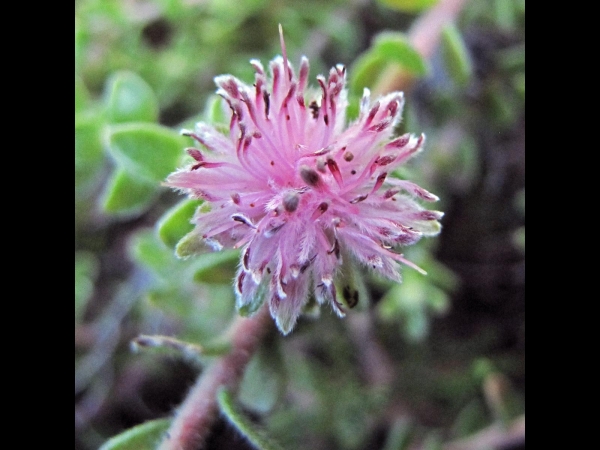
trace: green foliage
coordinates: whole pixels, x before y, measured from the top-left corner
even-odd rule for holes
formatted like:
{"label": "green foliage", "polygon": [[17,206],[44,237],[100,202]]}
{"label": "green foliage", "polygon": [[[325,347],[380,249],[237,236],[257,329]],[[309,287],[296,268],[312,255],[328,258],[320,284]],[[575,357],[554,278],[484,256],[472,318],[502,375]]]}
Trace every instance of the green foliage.
{"label": "green foliage", "polygon": [[122,215],[131,215],[138,214],[148,208],[154,200],[157,194],[157,188],[156,184],[140,178],[131,175],[126,171],[118,168],[112,175],[105,188],[102,204],[103,209],[106,213]]}
{"label": "green foliage", "polygon": [[87,304],[94,290],[94,284],[98,271],[98,261],[94,254],[90,252],[80,251],[75,253],[75,318],[76,322],[81,321],[83,315]]}
{"label": "green foliage", "polygon": [[144,297],[148,311],[157,310],[166,315],[182,321],[185,331],[181,333],[181,338],[193,342],[202,342],[203,347],[210,347],[213,340],[223,330],[233,311],[233,292],[231,284],[235,271],[235,264],[239,257],[239,252],[233,250],[215,253],[208,251],[188,260],[183,260],[176,257],[172,248],[165,245],[154,230],[140,230],[131,241],[129,251],[134,261],[147,270],[151,276],[151,284],[147,286]]}
{"label": "green foliage", "polygon": [[399,11],[406,12],[410,12],[414,13],[422,11],[431,7],[435,5],[440,0],[378,0],[381,4],[385,6]]}
{"label": "green foliage", "polygon": [[392,425],[385,443],[383,450],[406,450],[410,444],[411,436],[411,424],[405,419],[397,419]]}
{"label": "green foliage", "polygon": [[280,359],[279,349],[271,347],[259,350],[250,362],[245,372],[239,391],[239,400],[242,405],[257,413],[264,414],[271,412],[282,399],[286,387],[282,369],[282,362]]}
{"label": "green foliage", "polygon": [[456,276],[441,264],[431,259],[424,252],[413,252],[410,259],[425,269],[430,275],[425,277],[411,268],[405,268],[403,272],[403,283],[391,286],[378,305],[378,311],[384,320],[399,320],[402,325],[402,330],[407,339],[414,341],[421,341],[426,337],[429,331],[429,314],[442,315],[449,309],[450,293],[456,290],[458,283]]}
{"label": "green foliage", "polygon": [[353,94],[358,96],[361,94],[363,87],[370,87],[374,86],[376,81],[386,67],[388,63],[384,57],[371,49],[371,50],[361,55],[354,63],[350,72],[350,89]]}
{"label": "green foliage", "polygon": [[399,67],[415,77],[424,77],[429,71],[427,63],[412,46],[404,33],[387,31],[381,33],[376,36],[371,47],[356,59],[350,71],[350,86],[351,92],[355,95],[360,95],[364,87],[371,87],[375,85],[377,81],[385,72],[388,67]]}
{"label": "green foliage", "polygon": [[396,32],[383,32],[377,36],[373,45],[374,50],[388,61],[397,63],[416,76],[423,76],[427,74],[428,68],[426,61],[421,56],[412,46],[404,33]]}
{"label": "green foliage", "polygon": [[134,427],[110,439],[98,449],[100,450],[154,450],[159,442],[162,436],[167,430],[171,421],[170,419],[160,419],[146,422],[140,425]]}
{"label": "green foliage", "polygon": [[[232,284],[240,251],[213,252],[202,243],[190,222],[201,200],[182,200],[173,206],[175,195],[159,187],[167,175],[186,161],[183,150],[191,141],[177,133],[203,120],[228,133],[228,107],[214,92],[213,76],[229,72],[252,84],[251,57],[266,62],[280,51],[276,24],[283,24],[288,54],[294,65],[303,52],[311,58],[311,85],[317,73],[326,73],[332,62],[351,63],[348,119],[356,118],[363,87],[373,87],[398,71],[419,80],[416,90],[407,91],[404,118],[396,132],[427,133],[426,150],[395,174],[412,180],[441,196],[436,209],[456,212],[441,220],[444,229],[438,250],[424,242],[406,252],[406,257],[428,271],[428,277],[404,266],[401,286],[365,275],[360,267],[345,267],[336,287],[349,315],[341,321],[326,307],[319,309],[314,299],[291,336],[271,335],[249,364],[239,391],[239,403],[253,413],[252,421],[238,410],[231,396],[220,398],[224,412],[246,437],[256,433],[255,417],[264,427],[259,430],[275,437],[286,449],[323,448],[359,450],[385,438],[385,450],[413,447],[439,448],[443,440],[467,437],[496,422],[505,422],[523,412],[522,396],[511,380],[523,378],[520,331],[508,335],[502,324],[515,319],[504,314],[502,321],[484,321],[502,307],[519,315],[518,305],[500,294],[475,306],[479,292],[490,293],[492,283],[469,286],[435,257],[462,273],[486,272],[499,263],[488,253],[499,241],[470,231],[488,227],[494,236],[508,236],[516,248],[524,252],[524,225],[505,230],[504,223],[490,218],[498,203],[488,204],[513,184],[515,144],[523,114],[525,90],[524,0],[468,2],[459,18],[442,33],[440,60],[423,61],[404,33],[420,13],[435,5],[436,0],[379,0],[377,7],[365,9],[361,2],[306,0],[272,2],[268,0],[202,2],[171,0],[144,2],[82,0],[75,3],[75,111],[76,235],[75,282],[76,358],[107,361],[76,397],[77,420],[76,444],[86,450],[95,448],[124,425],[89,412],[89,404],[99,404],[115,418],[115,408],[140,409],[118,389],[131,388],[131,398],[153,401],[138,391],[148,386],[149,370],[139,365],[140,358],[173,362],[173,352],[157,352],[142,356],[129,354],[127,340],[136,333],[155,333],[202,347],[201,360],[226,353],[230,345],[221,335],[235,315],[251,316],[265,301],[266,283],[251,302],[236,313]],[[101,449],[154,448],[170,421],[161,419],[136,426],[107,441]],[[114,294],[122,287],[131,293],[131,312],[120,312],[109,337],[102,333],[112,311],[123,307]],[[371,341],[381,344],[389,367],[373,365],[361,348]],[[432,326],[431,321],[447,312],[458,297],[464,310],[471,308],[468,322],[447,317]],[[524,194],[505,206],[502,221],[515,213],[524,221]],[[373,386],[368,376],[370,368],[393,373],[391,384]],[[373,316],[371,337],[360,336],[351,321]],[[164,396],[177,371],[164,371],[156,383]],[[472,197],[480,195],[486,200],[473,220]],[[388,425],[390,410],[401,409],[404,418]],[[132,421],[163,410],[151,404]],[[468,218],[468,231],[455,228],[464,215]],[[129,245],[128,262],[120,250],[127,238]],[[350,308],[354,291],[359,292],[358,306]],[[509,164],[511,173],[497,173],[502,164]],[[356,55],[367,41],[373,43],[362,55]],[[458,291],[459,280],[470,298]],[[156,229],[144,228],[159,218]],[[169,398],[169,408],[180,400]],[[480,51],[470,51],[475,41]]]}
{"label": "green foliage", "polygon": [[111,76],[108,82],[108,86],[105,92],[107,109],[107,115],[109,122],[114,123],[139,122],[155,122],[158,118],[158,105],[157,100],[150,86],[140,77],[134,73],[126,71],[120,71]]}
{"label": "green foliage", "polygon": [[461,36],[459,31],[455,25],[450,24],[443,28],[441,44],[442,52],[449,75],[457,85],[462,86],[467,84],[472,74],[472,63],[467,49]]}
{"label": "green foliage", "polygon": [[218,400],[221,411],[225,416],[237,429],[241,434],[259,450],[278,450],[282,448],[240,412],[234,404],[233,396],[226,389],[221,389],[217,395]]}
{"label": "green foliage", "polygon": [[201,200],[191,199],[184,199],[170,209],[161,217],[157,223],[157,229],[158,235],[162,241],[166,245],[173,248],[181,239],[193,229],[191,222],[192,216],[202,202]]}
{"label": "green foliage", "polygon": [[75,166],[76,188],[76,196],[81,196],[88,188],[89,184],[94,182],[97,174],[102,164],[104,158],[101,137],[102,124],[99,118],[91,114],[76,116],[75,129]]}
{"label": "green foliage", "polygon": [[185,140],[179,134],[168,128],[153,124],[135,122],[121,125],[112,126],[109,131],[108,140],[108,148],[111,155],[122,168],[133,176],[155,183],[162,181],[167,175],[175,170],[183,154],[182,150],[185,144]]}

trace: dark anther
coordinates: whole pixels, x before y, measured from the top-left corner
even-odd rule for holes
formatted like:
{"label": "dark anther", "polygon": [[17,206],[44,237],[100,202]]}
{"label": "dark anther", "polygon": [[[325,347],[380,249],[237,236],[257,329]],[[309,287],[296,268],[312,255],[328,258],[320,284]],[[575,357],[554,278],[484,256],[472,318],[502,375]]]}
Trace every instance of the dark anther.
{"label": "dark anther", "polygon": [[294,212],[297,208],[299,204],[300,197],[298,196],[300,195],[293,191],[287,191],[283,198],[283,205],[285,210],[290,213]]}
{"label": "dark anther", "polygon": [[310,110],[311,108],[312,113],[312,117],[315,119],[317,119],[319,112],[320,107],[319,106],[315,100],[313,100],[309,105]]}
{"label": "dark anther", "polygon": [[241,272],[237,280],[237,288],[241,295],[242,292],[242,288],[244,279],[246,274],[245,272]]}
{"label": "dark anther", "polygon": [[300,175],[302,179],[307,185],[315,187],[320,182],[320,178],[319,174],[308,166],[302,166],[300,169]]}
{"label": "dark anther", "polygon": [[263,97],[265,104],[265,117],[268,118],[270,107],[270,94],[266,91],[263,92]]}
{"label": "dark anther", "polygon": [[243,258],[243,265],[246,270],[248,270],[249,266],[250,248],[249,246],[244,253]]}

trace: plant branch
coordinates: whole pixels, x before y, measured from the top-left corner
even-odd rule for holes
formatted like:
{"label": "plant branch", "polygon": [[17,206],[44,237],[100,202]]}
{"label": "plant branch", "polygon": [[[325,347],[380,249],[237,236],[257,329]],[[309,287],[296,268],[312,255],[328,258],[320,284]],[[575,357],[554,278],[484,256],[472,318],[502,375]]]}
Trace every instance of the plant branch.
{"label": "plant branch", "polygon": [[201,447],[209,434],[211,427],[218,415],[217,392],[222,386],[235,393],[242,378],[245,368],[272,323],[268,307],[266,304],[251,318],[236,317],[227,334],[231,343],[231,352],[220,358],[201,375],[177,413],[172,424],[158,450],[195,450]]}
{"label": "plant branch", "polygon": [[523,444],[525,441],[525,416],[523,415],[516,419],[506,428],[499,424],[495,424],[478,432],[470,437],[448,443],[443,445],[443,450],[476,450],[486,448],[490,448],[497,449],[510,447]]}
{"label": "plant branch", "polygon": [[[438,45],[442,31],[445,25],[455,20],[467,0],[440,0],[436,5],[416,20],[408,33],[409,42],[419,53],[424,59],[429,60],[433,55]],[[415,79],[410,73],[395,65],[391,65],[385,70],[372,90],[374,98],[387,93],[395,91],[404,91],[413,83]]]}

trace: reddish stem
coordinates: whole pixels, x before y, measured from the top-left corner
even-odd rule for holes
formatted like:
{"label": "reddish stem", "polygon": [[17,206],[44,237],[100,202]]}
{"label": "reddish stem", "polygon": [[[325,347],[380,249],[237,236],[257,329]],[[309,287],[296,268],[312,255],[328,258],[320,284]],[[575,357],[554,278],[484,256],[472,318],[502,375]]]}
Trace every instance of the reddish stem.
{"label": "reddish stem", "polygon": [[238,387],[243,375],[246,366],[272,323],[268,307],[264,305],[258,313],[251,318],[236,317],[228,332],[232,348],[230,352],[218,360],[201,375],[177,413],[165,437],[158,450],[196,450],[202,447],[218,414],[218,407],[216,397],[217,392],[222,386],[235,391]]}

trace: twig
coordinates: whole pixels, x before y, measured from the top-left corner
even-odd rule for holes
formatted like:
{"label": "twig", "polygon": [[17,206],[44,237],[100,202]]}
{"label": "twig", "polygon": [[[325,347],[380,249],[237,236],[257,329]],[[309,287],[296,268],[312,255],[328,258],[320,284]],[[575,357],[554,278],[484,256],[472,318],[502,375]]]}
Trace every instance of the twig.
{"label": "twig", "polygon": [[499,449],[524,443],[525,441],[525,416],[523,415],[515,419],[506,429],[499,424],[493,425],[467,438],[445,444],[442,450],[477,450],[486,448],[493,449]]}
{"label": "twig", "polygon": [[[441,33],[445,25],[455,20],[467,0],[440,0],[439,3],[415,21],[408,34],[409,40],[411,44],[419,53],[425,59],[430,59],[433,55],[439,42]],[[385,70],[372,90],[374,97],[387,93],[395,91],[405,91],[414,81],[414,77],[408,72],[397,66],[392,65]]]}
{"label": "twig", "polygon": [[202,446],[218,413],[218,407],[216,398],[217,392],[222,386],[232,391],[236,391],[242,378],[246,366],[272,322],[268,307],[266,303],[257,314],[251,318],[236,317],[228,332],[231,344],[231,352],[219,359],[201,375],[177,413],[172,424],[158,450],[196,450]]}

